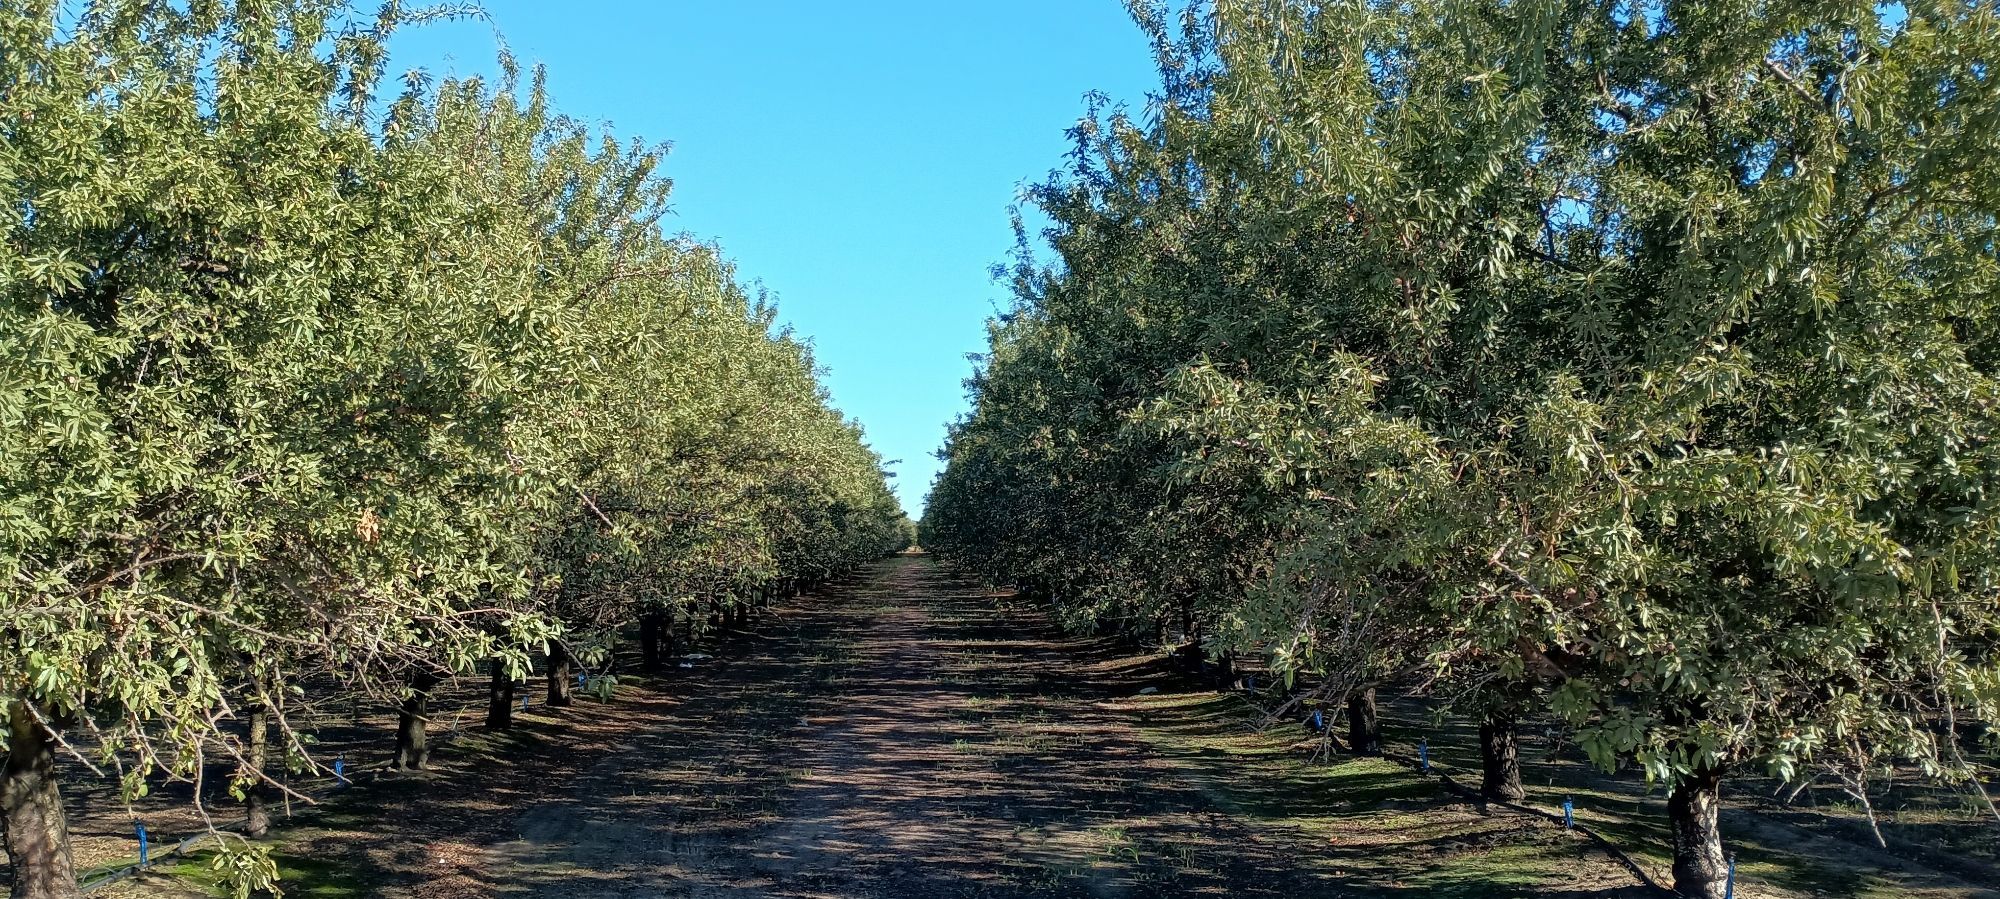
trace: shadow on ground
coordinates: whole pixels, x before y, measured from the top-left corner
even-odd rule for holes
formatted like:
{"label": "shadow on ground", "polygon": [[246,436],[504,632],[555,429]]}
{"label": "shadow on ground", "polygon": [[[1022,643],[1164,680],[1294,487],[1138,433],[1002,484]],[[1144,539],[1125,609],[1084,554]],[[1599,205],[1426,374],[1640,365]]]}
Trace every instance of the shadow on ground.
{"label": "shadow on ground", "polygon": [[514,734],[461,741],[433,777],[388,783],[344,800],[288,834],[281,847],[298,896],[535,897],[1131,897],[1213,895],[1283,898],[1398,895],[1587,897],[1644,895],[1629,874],[1570,835],[1514,814],[1485,815],[1397,766],[1375,760],[1313,766],[1275,758],[1269,736],[1251,733],[1224,696],[1180,691],[1155,662],[1088,641],[1063,640],[1038,612],[945,573],[924,556],[888,560],[860,579],[799,601],[712,650],[714,658],[666,683],[637,682],[614,702],[530,715]]}

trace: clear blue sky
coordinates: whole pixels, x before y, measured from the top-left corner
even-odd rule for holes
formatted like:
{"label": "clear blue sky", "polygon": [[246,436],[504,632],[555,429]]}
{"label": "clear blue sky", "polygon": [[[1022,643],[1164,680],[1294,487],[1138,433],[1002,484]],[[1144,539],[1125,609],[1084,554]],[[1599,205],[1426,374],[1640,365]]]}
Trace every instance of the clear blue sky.
{"label": "clear blue sky", "polygon": [[782,319],[812,340],[838,407],[864,423],[872,445],[895,465],[904,507],[916,516],[939,464],[935,457],[947,423],[965,410],[966,354],[983,350],[985,321],[1007,294],[987,273],[1012,246],[1007,209],[1024,181],[1038,180],[1060,163],[1087,90],[1140,107],[1154,78],[1148,46],[1117,0],[1051,0],[806,2],[802,0],[611,0],[567,2],[484,0],[493,21],[434,24],[405,31],[392,44],[392,69],[424,68],[437,75],[493,73],[497,30],[525,65],[545,64],[557,107],[574,118],[611,124],[620,135],[670,142],[677,229],[720,242],[747,281],[760,281],[778,295]]}

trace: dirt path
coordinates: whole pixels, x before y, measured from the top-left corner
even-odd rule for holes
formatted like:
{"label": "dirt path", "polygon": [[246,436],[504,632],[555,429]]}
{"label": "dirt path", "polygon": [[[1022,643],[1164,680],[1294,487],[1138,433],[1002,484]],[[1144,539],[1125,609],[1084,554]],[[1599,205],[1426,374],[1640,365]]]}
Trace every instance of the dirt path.
{"label": "dirt path", "polygon": [[1061,638],[1036,611],[948,575],[926,556],[888,560],[854,583],[797,601],[663,683],[637,683],[608,705],[587,701],[565,712],[542,711],[505,736],[471,734],[443,754],[435,777],[375,785],[288,829],[280,849],[293,895],[311,897],[794,897],[798,899],[1210,895],[1291,899],[1309,896],[1641,896],[1630,875],[1571,835],[1516,815],[1483,814],[1397,766],[1377,760],[1306,766],[1275,737],[1248,732],[1235,696],[1177,690],[1158,656],[1121,654],[1106,646]]}
{"label": "dirt path", "polygon": [[[1286,727],[1257,733],[1243,696],[1194,688],[1165,671],[1161,657],[1061,637],[1034,608],[955,578],[921,555],[884,561],[858,580],[797,601],[693,658],[666,680],[629,679],[611,704],[588,699],[565,711],[538,706],[504,734],[469,728],[440,753],[434,775],[376,782],[287,825],[277,849],[293,897],[364,897],[791,897],[795,899],[1216,896],[1259,897],[1637,897],[1654,895],[1600,849],[1539,817],[1474,807],[1399,764],[1375,758],[1312,762]],[[1915,897],[1969,899],[1994,893],[1799,831],[1775,846],[1742,843],[1761,830],[1737,825],[1728,836],[1747,851],[1739,896],[1756,899]],[[1578,813],[1634,851],[1660,849],[1654,813],[1601,798]],[[106,892],[105,897],[193,895],[184,884],[205,880],[200,859]],[[1413,755],[1416,736],[1429,735],[1442,765],[1459,764],[1448,728],[1399,719],[1391,748]],[[1596,776],[1541,791],[1537,801],[1604,784]],[[1537,775],[1568,768],[1543,759]]]}
{"label": "dirt path", "polygon": [[491,848],[484,891],[550,897],[672,896],[925,897],[1044,895],[1140,896],[1209,893],[1276,897],[1314,889],[1326,876],[1296,867],[1313,849],[1236,825],[1129,733],[1126,717],[1099,704],[1120,686],[1094,676],[1075,647],[1040,629],[1023,633],[1021,616],[997,609],[995,597],[946,576],[926,559],[904,558],[859,586],[811,601],[764,629],[767,637],[713,675],[689,684],[675,718],[686,725],[663,730],[592,765],[562,792],[523,809],[516,838]]}

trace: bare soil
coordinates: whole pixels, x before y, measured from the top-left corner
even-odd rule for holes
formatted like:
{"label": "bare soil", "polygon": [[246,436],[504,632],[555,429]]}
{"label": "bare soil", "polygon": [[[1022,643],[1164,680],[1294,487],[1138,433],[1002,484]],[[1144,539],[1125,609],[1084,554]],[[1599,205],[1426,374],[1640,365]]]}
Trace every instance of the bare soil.
{"label": "bare soil", "polygon": [[[1603,850],[1541,817],[1473,805],[1392,760],[1306,761],[1293,734],[1251,729],[1255,714],[1238,696],[1193,689],[1167,673],[1160,656],[1061,637],[1035,609],[952,576],[925,556],[899,556],[853,582],[790,603],[661,680],[626,680],[613,702],[534,711],[508,734],[469,733],[440,751],[437,772],[359,788],[285,828],[278,847],[295,896],[514,897],[1104,897],[1645,896],[1656,894]],[[179,873],[120,885],[106,895],[186,894],[203,880],[192,863]],[[1802,832],[1798,851],[1839,858],[1841,849]],[[1795,896],[1745,883],[1740,896]],[[1989,896],[1960,883],[1935,895]]]}

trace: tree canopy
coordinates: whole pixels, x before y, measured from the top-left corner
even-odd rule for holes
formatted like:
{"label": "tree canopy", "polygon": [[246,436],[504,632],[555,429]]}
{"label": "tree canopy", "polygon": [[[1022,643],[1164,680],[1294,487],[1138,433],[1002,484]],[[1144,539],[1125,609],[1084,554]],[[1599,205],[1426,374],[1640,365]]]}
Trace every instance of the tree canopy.
{"label": "tree canopy", "polygon": [[1102,108],[1078,125],[1072,167],[1031,193],[1047,217],[1050,264],[1026,249],[1014,277],[1017,299],[971,387],[976,410],[951,431],[923,542],[992,577],[1043,593],[1077,625],[1136,629],[1181,619],[1214,650],[1265,651],[1278,669],[1342,693],[1400,675],[1433,677],[1448,701],[1557,715],[1600,765],[1631,760],[1672,789],[1680,891],[1719,897],[1723,872],[1714,830],[1714,779],[1750,767],[1787,779],[1824,766],[1852,777],[1893,762],[1964,780],[1961,737],[2000,711],[2000,596],[1996,596],[1996,217],[1996,13],[1983,4],[1573,2],[1376,4],[1220,1],[1137,13],[1156,41],[1162,84],[1144,115]]}
{"label": "tree canopy", "polygon": [[294,765],[311,765],[284,712],[322,691],[406,694],[411,674],[465,673],[489,657],[518,668],[544,645],[762,585],[824,578],[904,543],[902,515],[859,428],[831,407],[808,346],[774,326],[775,308],[742,288],[719,250],[663,231],[670,186],[659,170],[664,148],[591,130],[554,112],[539,74],[388,86],[383,71],[389,34],[432,14],[387,5],[373,18],[325,1],[66,4],[36,0],[0,9],[0,425],[0,695],[10,723],[10,773],[7,835],[18,884],[72,882],[49,756],[63,748],[140,794],[161,775],[193,777],[208,758],[242,755],[245,710],[274,711]]}

